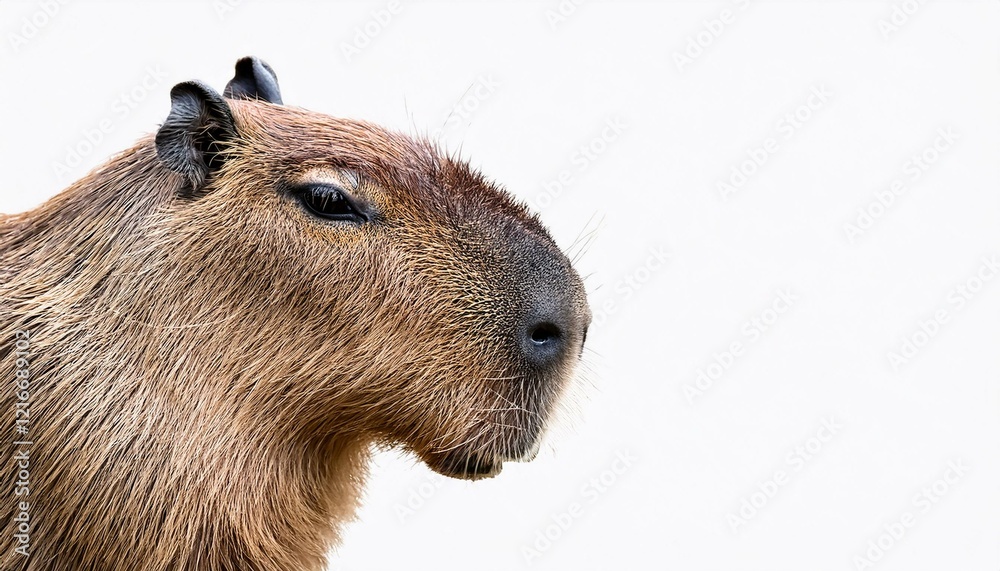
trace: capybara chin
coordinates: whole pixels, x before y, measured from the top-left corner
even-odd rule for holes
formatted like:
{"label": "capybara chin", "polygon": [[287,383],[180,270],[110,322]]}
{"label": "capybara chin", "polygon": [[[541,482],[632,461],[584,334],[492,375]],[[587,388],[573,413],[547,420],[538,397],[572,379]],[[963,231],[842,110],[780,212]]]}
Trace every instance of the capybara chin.
{"label": "capybara chin", "polygon": [[570,380],[584,344],[590,314],[581,280],[540,222],[496,185],[429,143],[365,123],[283,106],[274,71],[259,59],[245,57],[222,95],[200,82],[180,83],[171,90],[171,109],[161,128],[33,211],[0,218],[0,361],[6,381],[3,459],[2,570],[321,570],[343,523],[353,516],[372,447],[394,446],[409,450],[440,474],[469,479],[494,476],[506,461],[530,459],[558,398]]}

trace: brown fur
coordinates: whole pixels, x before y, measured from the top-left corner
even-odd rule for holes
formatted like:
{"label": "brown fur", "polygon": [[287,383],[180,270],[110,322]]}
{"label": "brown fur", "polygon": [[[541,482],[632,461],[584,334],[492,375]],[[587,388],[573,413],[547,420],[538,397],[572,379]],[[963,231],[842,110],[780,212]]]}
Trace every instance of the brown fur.
{"label": "brown fur", "polygon": [[[589,315],[579,278],[535,217],[461,162],[443,156],[431,145],[371,125],[260,102],[231,101],[240,140],[226,150],[227,161],[202,191],[184,193],[181,177],[162,167],[150,136],[34,211],[0,218],[0,371],[9,379],[15,369],[15,331],[31,332],[31,557],[14,555],[13,522],[4,526],[0,569],[9,570],[211,569],[244,570],[321,569],[343,523],[353,517],[371,445],[403,446],[439,470],[456,475],[455,459],[496,465],[528,454],[575,364]],[[513,325],[531,293],[547,287],[573,300],[575,327],[567,335],[575,350],[550,369],[534,371],[517,360]],[[378,221],[351,230],[314,220],[280,189],[317,175],[351,183],[352,172],[361,175],[357,193],[380,208]],[[4,420],[2,520],[10,523],[15,512],[12,423]],[[1,408],[12,415],[15,391],[4,389]]]}

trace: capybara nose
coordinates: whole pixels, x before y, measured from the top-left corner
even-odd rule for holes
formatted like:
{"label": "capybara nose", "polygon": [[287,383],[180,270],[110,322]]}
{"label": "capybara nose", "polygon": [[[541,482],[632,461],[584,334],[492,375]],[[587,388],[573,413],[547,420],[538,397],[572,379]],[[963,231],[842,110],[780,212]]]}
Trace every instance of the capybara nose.
{"label": "capybara nose", "polygon": [[538,369],[553,369],[580,355],[591,319],[591,315],[582,281],[566,259],[559,254],[555,256],[545,245],[535,241],[526,241],[524,249],[519,259],[524,265],[516,270],[524,278],[520,308],[522,312],[519,326],[515,331],[516,341],[527,364]]}
{"label": "capybara nose", "polygon": [[543,321],[533,325],[529,329],[528,334],[533,347],[538,348],[552,348],[555,344],[559,342],[562,335],[562,332],[558,325],[548,321]]}
{"label": "capybara nose", "polygon": [[521,344],[527,361],[536,366],[543,367],[558,360],[566,345],[564,329],[550,319],[531,320],[525,329]]}
{"label": "capybara nose", "polygon": [[587,323],[580,322],[572,305],[564,300],[551,300],[538,304],[527,314],[520,332],[520,343],[524,355],[529,364],[542,368],[554,365],[564,359],[568,353],[575,353],[583,342],[583,338]]}

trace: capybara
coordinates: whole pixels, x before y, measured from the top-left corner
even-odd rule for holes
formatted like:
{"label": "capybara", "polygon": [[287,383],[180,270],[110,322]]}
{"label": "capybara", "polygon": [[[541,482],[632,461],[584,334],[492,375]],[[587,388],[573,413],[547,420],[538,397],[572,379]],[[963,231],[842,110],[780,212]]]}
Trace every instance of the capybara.
{"label": "capybara", "polygon": [[411,452],[440,474],[471,479],[496,475],[504,462],[531,459],[558,399],[572,380],[591,317],[582,280],[538,219],[497,185],[433,143],[372,125],[284,106],[273,70],[258,58],[243,58],[222,95],[201,82],[182,82],[171,89],[171,109],[160,129],[99,167],[35,210],[0,217],[0,358],[7,386],[2,396],[5,419],[2,570],[318,570],[355,511],[372,449],[397,447]]}

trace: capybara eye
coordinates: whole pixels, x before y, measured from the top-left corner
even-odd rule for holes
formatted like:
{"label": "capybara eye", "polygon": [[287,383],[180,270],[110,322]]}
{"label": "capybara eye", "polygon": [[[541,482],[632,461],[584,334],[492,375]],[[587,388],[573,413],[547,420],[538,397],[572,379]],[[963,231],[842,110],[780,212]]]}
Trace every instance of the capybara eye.
{"label": "capybara eye", "polygon": [[312,184],[301,188],[297,192],[299,199],[308,211],[314,215],[323,219],[354,222],[359,224],[368,221],[367,217],[342,188],[331,184]]}

